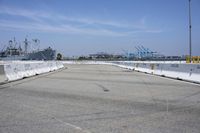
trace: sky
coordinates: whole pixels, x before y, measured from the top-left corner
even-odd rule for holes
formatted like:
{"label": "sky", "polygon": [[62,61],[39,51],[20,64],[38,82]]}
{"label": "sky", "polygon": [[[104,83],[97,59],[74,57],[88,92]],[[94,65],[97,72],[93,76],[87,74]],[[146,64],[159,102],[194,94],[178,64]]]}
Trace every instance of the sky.
{"label": "sky", "polygon": [[[40,49],[50,46],[60,52],[65,56],[75,56],[86,55],[99,52],[104,52],[116,54],[121,54],[125,51],[128,52],[132,52],[136,51],[135,47],[143,45],[145,47],[164,55],[188,55],[189,51],[188,12],[188,0],[0,0],[0,50],[2,50],[9,40],[15,38],[18,44],[22,44],[23,40],[27,37],[32,45],[34,44],[31,40],[36,38],[40,40]],[[191,0],[192,26],[192,55],[200,55],[200,0]]]}

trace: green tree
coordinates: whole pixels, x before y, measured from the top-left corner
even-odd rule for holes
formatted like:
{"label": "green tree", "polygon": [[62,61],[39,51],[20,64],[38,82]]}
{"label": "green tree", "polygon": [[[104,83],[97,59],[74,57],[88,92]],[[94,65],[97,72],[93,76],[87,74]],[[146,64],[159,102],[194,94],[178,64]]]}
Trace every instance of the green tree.
{"label": "green tree", "polygon": [[62,60],[62,55],[63,54],[59,53],[57,55],[57,60]]}

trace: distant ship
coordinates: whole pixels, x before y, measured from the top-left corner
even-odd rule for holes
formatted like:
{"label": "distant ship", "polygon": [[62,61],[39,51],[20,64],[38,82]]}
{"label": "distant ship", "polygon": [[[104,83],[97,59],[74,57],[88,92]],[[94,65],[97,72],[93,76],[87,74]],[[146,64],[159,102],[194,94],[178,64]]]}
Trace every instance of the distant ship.
{"label": "distant ship", "polygon": [[[24,45],[24,51],[21,46],[22,45],[17,45],[17,44],[14,37],[14,40],[9,40],[8,46],[7,46],[5,50],[4,51],[4,47],[0,52],[0,60],[55,60],[56,58],[56,50],[54,50],[50,47],[46,48],[47,49],[40,50],[39,48],[36,50],[28,50],[28,47],[31,47],[27,38],[25,38]],[[38,45],[39,41],[38,39],[33,39],[33,42]]]}

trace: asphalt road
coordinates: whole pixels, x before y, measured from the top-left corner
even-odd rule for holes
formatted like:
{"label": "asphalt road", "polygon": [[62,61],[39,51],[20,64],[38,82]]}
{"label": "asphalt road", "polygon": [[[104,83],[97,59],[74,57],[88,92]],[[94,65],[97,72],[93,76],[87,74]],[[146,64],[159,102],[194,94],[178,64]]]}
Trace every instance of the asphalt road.
{"label": "asphalt road", "polygon": [[67,65],[68,68],[60,71],[37,76],[6,84],[0,86],[0,133],[200,133],[200,86],[186,82],[170,79],[160,77],[126,70],[112,66],[100,65]]}

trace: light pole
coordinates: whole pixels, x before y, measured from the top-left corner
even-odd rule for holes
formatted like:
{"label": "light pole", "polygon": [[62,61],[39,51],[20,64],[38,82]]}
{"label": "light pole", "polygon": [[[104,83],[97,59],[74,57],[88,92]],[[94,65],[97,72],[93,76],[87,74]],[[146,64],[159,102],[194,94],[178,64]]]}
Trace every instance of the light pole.
{"label": "light pole", "polygon": [[191,33],[192,28],[191,21],[191,0],[189,0],[189,51],[190,61],[191,64],[192,60],[192,46]]}

